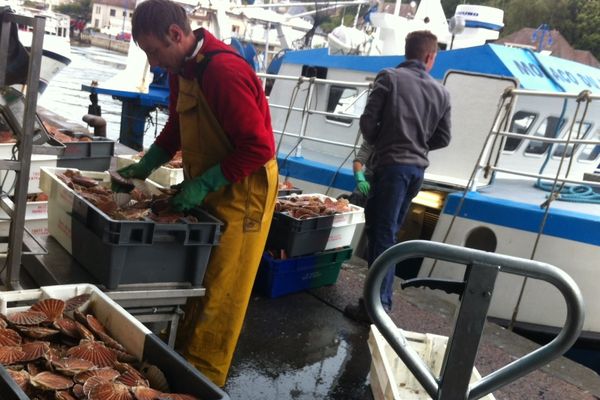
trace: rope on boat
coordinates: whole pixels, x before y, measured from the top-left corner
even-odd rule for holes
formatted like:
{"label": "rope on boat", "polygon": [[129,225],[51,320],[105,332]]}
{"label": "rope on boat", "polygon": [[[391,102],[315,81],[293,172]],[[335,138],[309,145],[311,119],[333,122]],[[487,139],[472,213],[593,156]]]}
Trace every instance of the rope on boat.
{"label": "rope on boat", "polygon": [[[600,194],[590,185],[576,185],[561,183],[557,183],[565,158],[567,154],[572,136],[573,127],[576,122],[581,103],[585,101],[585,108],[579,123],[576,139],[582,139],[581,131],[583,126],[583,122],[587,115],[591,101],[590,94],[592,93],[586,90],[577,97],[577,106],[573,120],[569,129],[569,132],[561,158],[556,176],[552,183],[544,181],[539,177],[534,186],[539,189],[550,192],[546,201],[540,206],[548,207],[552,201],[557,200],[569,202],[580,202],[600,204]],[[565,175],[568,176],[572,166],[574,155],[581,144],[578,143],[574,145],[569,157],[569,161]],[[540,170],[539,174],[542,174],[553,152],[553,144],[548,153]],[[566,103],[566,98],[562,112],[559,120],[562,121],[565,113]],[[557,136],[560,126],[560,122],[556,128],[555,136]]]}
{"label": "rope on boat", "polygon": [[[300,77],[297,82],[292,92],[292,96],[290,97],[290,101],[284,123],[277,146],[276,150],[276,154],[278,154],[280,149],[287,126],[297,97],[303,82],[302,76]],[[285,157],[279,169],[280,174],[284,176],[284,181],[287,182],[289,177],[289,173],[285,167],[290,156],[297,148],[302,142],[302,138],[299,134],[297,142],[288,153]],[[307,105],[307,100],[310,94],[310,88],[314,83],[314,79],[310,79],[309,84],[308,91],[309,95],[306,97],[302,113],[304,115]]]}

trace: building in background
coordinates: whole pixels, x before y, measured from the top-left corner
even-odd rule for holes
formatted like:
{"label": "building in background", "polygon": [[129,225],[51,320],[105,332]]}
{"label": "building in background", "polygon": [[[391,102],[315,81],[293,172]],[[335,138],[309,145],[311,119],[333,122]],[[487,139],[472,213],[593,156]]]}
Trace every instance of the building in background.
{"label": "building in background", "polygon": [[92,4],[92,16],[90,24],[92,28],[97,29],[104,33],[116,36],[124,33],[131,33],[131,19],[136,1],[134,0],[94,0]]}

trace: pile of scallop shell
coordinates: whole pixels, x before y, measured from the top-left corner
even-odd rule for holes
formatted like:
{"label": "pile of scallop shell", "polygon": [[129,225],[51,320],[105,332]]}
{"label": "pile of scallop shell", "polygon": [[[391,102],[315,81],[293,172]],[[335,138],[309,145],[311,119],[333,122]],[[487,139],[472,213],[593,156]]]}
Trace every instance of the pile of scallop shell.
{"label": "pile of scallop shell", "polygon": [[278,198],[275,207],[275,211],[283,213],[297,219],[305,219],[352,211],[348,199],[342,199],[336,200],[328,197],[322,198],[318,196],[306,195],[292,195],[286,197]]}
{"label": "pile of scallop shell", "polygon": [[156,366],[140,362],[112,337],[103,325],[93,315],[80,312],[90,295],[80,295],[65,301],[57,299],[46,299],[38,301],[28,310],[0,316],[0,363],[20,388],[33,400],[193,400],[198,398],[185,394],[170,394],[165,376]]}

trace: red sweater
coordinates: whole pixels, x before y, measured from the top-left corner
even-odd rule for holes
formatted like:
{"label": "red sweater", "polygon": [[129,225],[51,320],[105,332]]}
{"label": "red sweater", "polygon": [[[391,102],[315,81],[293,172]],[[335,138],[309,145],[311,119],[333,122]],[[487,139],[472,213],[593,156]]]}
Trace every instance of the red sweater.
{"label": "red sweater", "polygon": [[[269,108],[260,80],[245,60],[235,55],[226,53],[216,55],[208,64],[204,71],[201,87],[213,113],[231,142],[233,149],[221,163],[221,168],[225,177],[231,182],[238,182],[257,170],[275,156],[275,147]],[[179,120],[176,108],[179,88],[178,75],[169,74],[170,87],[169,118],[155,143],[172,155],[181,147],[179,128]],[[232,48],[216,38],[202,27],[196,34],[203,35],[204,39],[200,52],[205,53],[221,49],[232,51]],[[187,79],[196,79],[196,60],[190,60],[185,62],[180,75]],[[197,134],[201,134],[200,127]]]}

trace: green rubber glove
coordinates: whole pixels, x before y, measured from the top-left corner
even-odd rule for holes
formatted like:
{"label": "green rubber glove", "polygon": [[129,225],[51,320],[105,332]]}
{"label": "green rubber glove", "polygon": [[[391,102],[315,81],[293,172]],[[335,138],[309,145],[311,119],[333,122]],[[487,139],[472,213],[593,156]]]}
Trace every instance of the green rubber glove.
{"label": "green rubber glove", "polygon": [[357,187],[358,189],[363,195],[368,196],[370,189],[370,185],[368,181],[367,181],[363,171],[361,170],[354,173],[355,179],[357,183]]}
{"label": "green rubber glove", "polygon": [[[116,171],[124,178],[132,178],[145,180],[152,172],[171,159],[168,153],[159,146],[153,143],[149,149],[139,162],[131,164]],[[111,188],[113,192],[128,192],[120,185],[113,181],[111,184]]]}
{"label": "green rubber glove", "polygon": [[182,212],[189,210],[203,203],[204,199],[208,193],[213,192],[230,183],[223,174],[219,163],[206,171],[201,175],[193,179],[184,181],[181,185],[181,191],[171,199],[171,206],[174,210]]}

